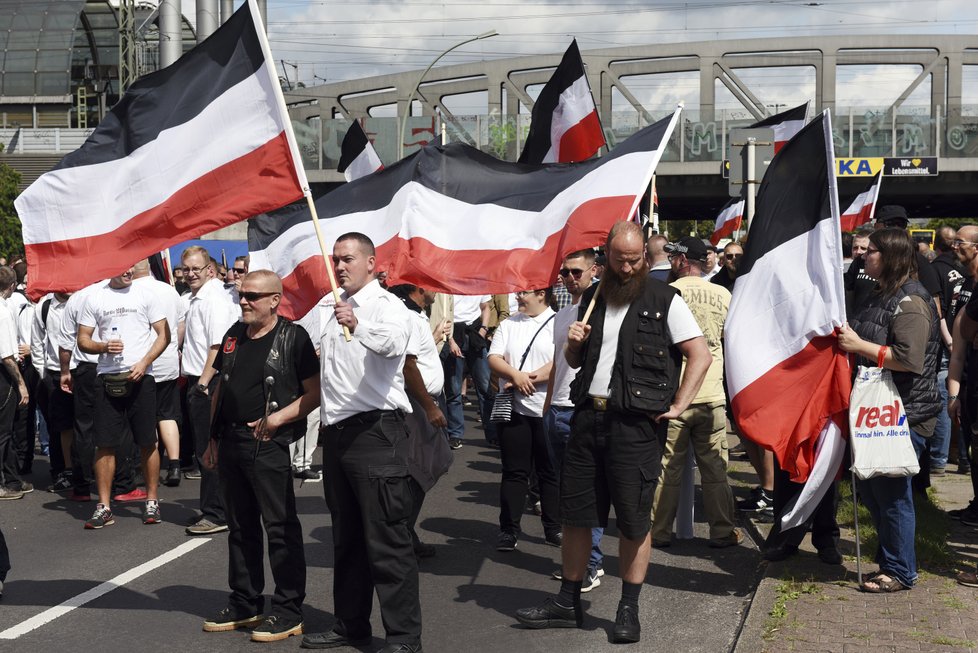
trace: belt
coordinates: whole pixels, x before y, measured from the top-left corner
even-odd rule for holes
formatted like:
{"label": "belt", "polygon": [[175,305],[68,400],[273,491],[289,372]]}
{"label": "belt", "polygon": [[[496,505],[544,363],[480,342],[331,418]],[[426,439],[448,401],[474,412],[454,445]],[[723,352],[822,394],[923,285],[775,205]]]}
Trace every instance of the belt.
{"label": "belt", "polygon": [[356,414],[325,427],[327,429],[342,429],[349,426],[372,423],[387,415],[396,415],[403,416],[403,411],[399,409],[393,410],[387,410],[377,409]]}
{"label": "belt", "polygon": [[596,411],[603,412],[608,410],[608,398],[589,396],[590,404],[591,408]]}

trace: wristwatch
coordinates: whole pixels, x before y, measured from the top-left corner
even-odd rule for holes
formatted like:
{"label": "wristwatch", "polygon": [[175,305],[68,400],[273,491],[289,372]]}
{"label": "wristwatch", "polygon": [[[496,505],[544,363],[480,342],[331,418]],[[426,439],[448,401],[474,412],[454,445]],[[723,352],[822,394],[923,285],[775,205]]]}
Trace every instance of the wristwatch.
{"label": "wristwatch", "polygon": [[953,401],[958,399],[958,395],[948,395],[947,400],[949,401],[947,402]]}
{"label": "wristwatch", "polygon": [[207,393],[208,389],[208,386],[203,384],[197,383],[196,388],[202,392]]}

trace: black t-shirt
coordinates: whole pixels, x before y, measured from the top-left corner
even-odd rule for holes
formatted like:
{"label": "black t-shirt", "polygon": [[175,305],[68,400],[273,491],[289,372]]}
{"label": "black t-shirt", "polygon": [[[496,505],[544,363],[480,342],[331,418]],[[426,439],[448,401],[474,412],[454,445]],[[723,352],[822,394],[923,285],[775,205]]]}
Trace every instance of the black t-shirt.
{"label": "black t-shirt", "polygon": [[727,268],[724,267],[709,280],[713,283],[721,286],[732,292],[736,279],[731,277]]}
{"label": "black t-shirt", "polygon": [[964,280],[963,271],[954,253],[945,252],[940,255],[930,264],[937,274],[941,289],[939,294],[942,313],[949,332],[953,327],[953,320],[952,309]]}
{"label": "black t-shirt", "polygon": [[939,297],[942,289],[941,283],[938,272],[931,264],[927,257],[918,251],[916,254],[918,271],[918,280],[933,298]]}
{"label": "black t-shirt", "polygon": [[[252,422],[264,416],[266,396],[264,385],[264,367],[276,333],[283,323],[280,319],[274,329],[258,339],[251,339],[244,335],[231,344],[226,333],[213,366],[220,374],[226,348],[233,347],[237,349],[233,372],[229,380],[221,383],[221,417],[223,421],[241,423]],[[297,326],[294,350],[296,354],[295,369],[299,382],[319,374],[319,364],[315,350],[305,329]]]}
{"label": "black t-shirt", "polygon": [[847,293],[851,293],[850,302],[847,308],[849,314],[854,314],[865,302],[876,286],[877,280],[864,272],[865,264],[863,256],[857,256],[852,261],[844,276],[844,286]]}

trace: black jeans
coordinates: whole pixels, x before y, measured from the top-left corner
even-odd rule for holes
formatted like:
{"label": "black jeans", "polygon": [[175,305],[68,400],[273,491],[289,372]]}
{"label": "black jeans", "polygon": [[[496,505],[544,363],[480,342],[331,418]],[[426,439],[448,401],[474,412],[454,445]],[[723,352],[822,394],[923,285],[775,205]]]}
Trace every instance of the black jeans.
{"label": "black jeans", "polygon": [[817,550],[838,547],[840,531],[835,517],[838,503],[837,482],[833,481],[808,522],[783,532],[780,526],[781,518],[789,504],[801,491],[805,484],[792,482],[788,473],[782,470],[775,458],[773,509],[775,522],[764,544],[764,549],[771,549],[783,546],[798,547],[810,528],[812,543]]}
{"label": "black jeans", "polygon": [[378,597],[388,643],[420,643],[421,617],[417,560],[413,552],[410,522],[414,507],[414,498],[419,489],[408,471],[409,437],[400,411],[370,411],[324,428],[325,498],[331,514],[335,562],[333,597],[335,614],[344,631],[352,638],[365,637],[371,633],[370,618],[374,589]]}
{"label": "black jeans", "polygon": [[15,411],[14,446],[21,474],[31,474],[34,456],[34,448],[37,431],[37,404],[40,376],[30,361],[30,357],[25,357],[20,367],[23,378],[28,389],[29,400],[27,406],[18,406]]}
{"label": "black jeans", "polygon": [[227,429],[220,442],[218,458],[220,485],[227,513],[229,562],[228,577],[232,592],[229,604],[244,614],[262,614],[264,582],[263,528],[268,541],[268,554],[275,589],[272,601],[272,614],[287,620],[301,620],[306,581],[306,569],[301,526],[297,516],[288,445],[274,441],[257,443],[251,434],[251,429]]}
{"label": "black jeans", "polygon": [[11,568],[8,548],[2,531],[0,529],[0,582],[5,582],[8,573]]}
{"label": "black jeans", "polygon": [[19,485],[22,481],[19,472],[19,466],[14,446],[14,417],[19,395],[17,389],[10,384],[4,371],[4,375],[0,381],[0,480],[4,486],[12,486]]}
{"label": "black jeans", "polygon": [[211,397],[217,382],[216,374],[210,384],[206,395],[196,388],[199,376],[187,376],[187,421],[193,436],[194,448],[201,474],[200,487],[200,510],[204,518],[214,523],[223,524],[227,521],[220,489],[219,469],[209,470],[201,462],[210,440],[210,423]]}
{"label": "black jeans", "polygon": [[514,412],[510,423],[498,424],[498,428],[502,465],[502,475],[500,485],[500,506],[499,523],[501,531],[516,534],[520,534],[520,521],[525,508],[531,471],[535,471],[539,489],[544,531],[548,536],[560,532],[558,488],[556,471],[551,460],[542,417],[527,416]]}

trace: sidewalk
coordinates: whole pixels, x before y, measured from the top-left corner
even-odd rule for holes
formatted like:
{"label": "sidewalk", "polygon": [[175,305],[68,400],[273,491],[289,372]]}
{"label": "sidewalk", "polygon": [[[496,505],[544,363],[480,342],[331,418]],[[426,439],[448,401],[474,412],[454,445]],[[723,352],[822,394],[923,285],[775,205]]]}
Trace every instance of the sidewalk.
{"label": "sidewalk", "polygon": [[[807,535],[798,555],[781,562],[763,564],[765,568],[734,651],[740,653],[795,651],[845,653],[893,651],[937,651],[949,653],[978,651],[978,589],[958,585],[954,579],[956,572],[965,569],[973,571],[978,560],[978,530],[950,519],[949,543],[959,562],[951,569],[921,569],[919,582],[912,590],[888,594],[867,594],[858,590],[853,529],[842,526],[840,549],[845,558],[844,567],[820,563]],[[950,474],[932,479],[940,506],[944,511],[964,507],[973,496],[969,476]],[[746,528],[760,546],[771,526],[748,520]],[[732,479],[747,478],[752,472],[747,462],[731,461]],[[863,548],[863,573],[877,568],[869,561],[873,553]]]}

